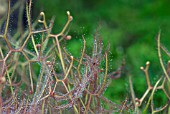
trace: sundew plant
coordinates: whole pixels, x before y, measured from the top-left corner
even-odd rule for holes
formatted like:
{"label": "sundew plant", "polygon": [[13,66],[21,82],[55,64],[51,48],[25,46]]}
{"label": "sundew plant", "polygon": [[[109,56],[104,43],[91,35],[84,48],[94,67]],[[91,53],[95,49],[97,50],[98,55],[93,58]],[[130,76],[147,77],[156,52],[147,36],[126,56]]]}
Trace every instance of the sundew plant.
{"label": "sundew plant", "polygon": [[[158,51],[158,55],[163,73],[153,86],[150,82],[148,70],[150,63],[146,62],[146,67],[141,67],[141,69],[145,74],[148,88],[141,98],[138,99],[133,88],[133,80],[131,76],[129,76],[129,87],[131,95],[127,98],[122,99],[123,104],[118,104],[106,98],[103,94],[113,79],[120,78],[121,72],[125,66],[124,62],[119,69],[111,73],[108,71],[109,57],[109,45],[104,49],[102,39],[98,37],[98,33],[94,34],[92,54],[86,53],[86,43],[85,36],[82,35],[81,39],[83,42],[83,47],[80,52],[82,56],[78,57],[72,56],[65,47],[65,42],[69,42],[73,37],[69,34],[70,24],[74,19],[69,11],[66,12],[67,20],[60,33],[53,33],[52,31],[54,23],[54,18],[52,18],[49,23],[44,12],[41,12],[35,21],[33,22],[31,15],[31,11],[32,0],[25,1],[23,0],[19,0],[11,7],[11,0],[2,1],[3,5],[7,9],[1,10],[0,17],[0,92],[0,113],[9,114],[36,114],[34,113],[43,114],[57,114],[55,113],[64,114],[95,114],[102,113],[100,114],[125,113],[152,113],[161,112],[166,113],[170,112],[169,105],[170,97],[169,93],[170,87],[170,80],[169,76],[170,68],[170,62],[167,63],[166,68],[163,62],[161,54],[162,49],[170,58],[170,55],[166,48],[160,43],[160,32],[157,37]],[[157,90],[162,90],[167,98],[167,103],[163,106],[158,108],[154,106],[154,95]],[[23,27],[23,22],[24,8],[26,11],[25,17],[27,21]],[[11,29],[11,25],[14,18],[18,19],[17,20],[13,29]],[[17,16],[11,18],[14,11],[18,11]],[[143,101],[147,102],[144,105]]]}

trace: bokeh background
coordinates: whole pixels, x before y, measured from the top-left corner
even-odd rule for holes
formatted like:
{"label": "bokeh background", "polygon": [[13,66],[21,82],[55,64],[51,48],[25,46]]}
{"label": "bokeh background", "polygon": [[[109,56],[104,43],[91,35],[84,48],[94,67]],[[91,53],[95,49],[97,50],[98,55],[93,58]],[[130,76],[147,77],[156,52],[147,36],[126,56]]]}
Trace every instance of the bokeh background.
{"label": "bokeh background", "polygon": [[[83,42],[82,44],[81,36],[84,35],[87,41],[87,47],[88,49],[92,48],[93,38],[96,31],[100,31],[98,33],[102,39],[106,48],[109,42],[110,43],[109,72],[115,71],[119,66],[120,68],[123,58],[126,62],[126,66],[120,78],[112,81],[111,85],[106,89],[105,94],[108,98],[115,102],[120,103],[125,100],[126,96],[130,97],[128,77],[130,75],[132,76],[136,97],[141,97],[147,88],[145,80],[145,76],[140,69],[141,66],[145,66],[146,61],[150,61],[151,63],[149,71],[151,80],[151,83],[155,83],[162,73],[160,65],[157,54],[157,50],[156,37],[159,30],[161,30],[161,41],[167,49],[170,49],[169,41],[170,39],[170,6],[169,8],[170,0],[47,0],[38,0],[33,2],[33,17],[37,17],[41,11],[45,12],[47,20],[50,20],[55,15],[55,22],[53,30],[53,33],[58,33],[62,28],[67,20],[66,11],[70,11],[74,19],[71,26],[69,34],[72,36],[72,40],[68,42],[66,46],[73,56],[78,57],[80,56],[80,52]],[[160,106],[166,102],[166,98],[161,92],[157,92],[155,96],[156,100]],[[166,64],[169,58],[163,55],[164,61]]]}

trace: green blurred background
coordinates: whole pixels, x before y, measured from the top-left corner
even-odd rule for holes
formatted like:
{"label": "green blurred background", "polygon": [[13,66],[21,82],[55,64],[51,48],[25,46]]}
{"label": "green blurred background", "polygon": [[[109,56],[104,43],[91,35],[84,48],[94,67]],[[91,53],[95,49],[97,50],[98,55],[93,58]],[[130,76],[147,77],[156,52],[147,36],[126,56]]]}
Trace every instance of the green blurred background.
{"label": "green blurred background", "polygon": [[[155,83],[160,76],[162,72],[158,58],[157,53],[156,35],[161,28],[161,41],[169,50],[170,48],[169,42],[170,38],[170,6],[169,8],[170,0],[38,0],[33,2],[33,18],[37,17],[41,11],[45,12],[48,22],[55,15],[55,22],[53,30],[53,33],[59,33],[67,20],[66,11],[70,11],[73,17],[73,21],[70,30],[69,34],[72,35],[72,40],[67,42],[67,47],[74,57],[80,57],[80,52],[83,42],[82,44],[81,36],[84,35],[87,41],[87,47],[88,49],[92,48],[93,36],[98,28],[99,29],[99,33],[104,43],[105,47],[110,43],[109,72],[116,70],[121,64],[123,59],[127,60],[126,61],[126,67],[122,74],[121,78],[112,81],[111,85],[107,89],[105,92],[105,96],[115,102],[120,103],[124,100],[126,96],[130,97],[128,77],[130,75],[132,76],[136,97],[140,98],[143,94],[147,88],[145,80],[145,76],[140,69],[141,66],[145,66],[146,61],[150,61],[151,63],[149,71],[151,80],[151,83]],[[161,92],[156,92],[155,98],[160,107],[165,103],[167,99]],[[164,62],[167,63],[169,58],[167,56],[163,55]]]}

